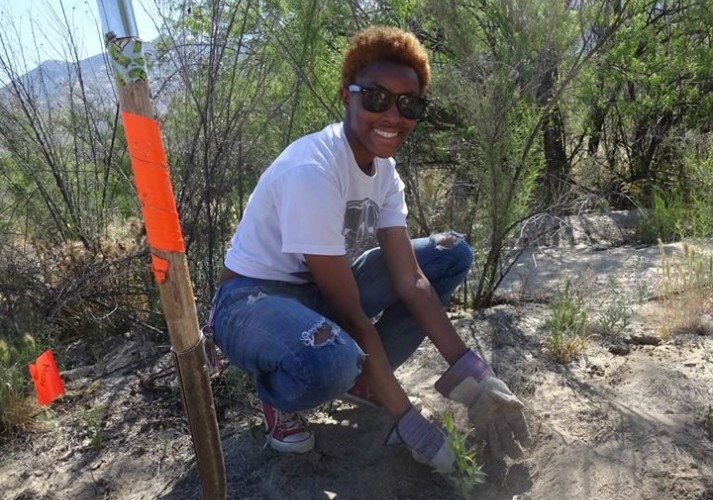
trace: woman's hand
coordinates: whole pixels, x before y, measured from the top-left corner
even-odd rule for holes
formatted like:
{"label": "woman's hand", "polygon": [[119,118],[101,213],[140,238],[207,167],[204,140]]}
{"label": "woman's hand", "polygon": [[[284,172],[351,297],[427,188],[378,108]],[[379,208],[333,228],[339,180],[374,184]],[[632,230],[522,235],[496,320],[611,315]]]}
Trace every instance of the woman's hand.
{"label": "woman's hand", "polygon": [[482,359],[469,349],[449,369],[435,384],[436,389],[443,395],[465,405],[468,409],[469,419],[475,427],[478,436],[487,440],[492,453],[497,459],[507,455],[513,458],[519,458],[524,454],[522,446],[529,445],[530,433],[524,415],[522,402],[514,395],[503,381],[495,377],[494,373]]}
{"label": "woman's hand", "polygon": [[402,443],[410,450],[414,459],[421,463],[428,465],[441,473],[447,473],[453,470],[456,458],[449,440],[443,431],[425,418],[413,405],[408,411],[397,420],[386,440],[387,445]]}

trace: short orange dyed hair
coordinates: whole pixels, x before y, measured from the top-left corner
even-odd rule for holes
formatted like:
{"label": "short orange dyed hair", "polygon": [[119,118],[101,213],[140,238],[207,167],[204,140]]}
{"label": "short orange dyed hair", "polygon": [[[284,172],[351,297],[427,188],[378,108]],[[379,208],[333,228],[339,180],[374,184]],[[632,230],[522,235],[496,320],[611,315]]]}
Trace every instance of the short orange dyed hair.
{"label": "short orange dyed hair", "polygon": [[341,71],[342,85],[346,86],[353,83],[356,75],[370,64],[377,61],[390,61],[399,62],[413,68],[417,73],[420,85],[421,95],[425,94],[431,79],[429,56],[425,48],[413,34],[394,27],[378,26],[370,26],[356,33],[351,40],[345,52]]}

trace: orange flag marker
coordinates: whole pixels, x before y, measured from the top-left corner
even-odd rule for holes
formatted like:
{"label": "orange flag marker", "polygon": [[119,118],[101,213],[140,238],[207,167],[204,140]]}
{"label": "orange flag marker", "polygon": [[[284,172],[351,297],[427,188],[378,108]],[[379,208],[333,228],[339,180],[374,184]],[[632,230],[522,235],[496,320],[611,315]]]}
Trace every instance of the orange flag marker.
{"label": "orange flag marker", "polygon": [[48,404],[61,395],[64,391],[64,387],[51,350],[47,350],[37,358],[35,364],[30,364],[29,367],[30,374],[34,382],[39,405],[44,405]]}

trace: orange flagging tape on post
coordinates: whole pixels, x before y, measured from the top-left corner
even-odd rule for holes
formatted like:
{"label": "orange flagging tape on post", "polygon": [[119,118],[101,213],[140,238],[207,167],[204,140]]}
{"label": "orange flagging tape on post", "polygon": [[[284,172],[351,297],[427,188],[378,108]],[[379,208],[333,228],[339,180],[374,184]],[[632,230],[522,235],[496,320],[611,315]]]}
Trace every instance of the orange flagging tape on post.
{"label": "orange flagging tape on post", "polygon": [[169,268],[169,263],[167,260],[160,257],[154,254],[151,255],[152,263],[151,267],[155,279],[157,283],[161,284],[166,281],[167,275]]}
{"label": "orange flagging tape on post", "polygon": [[149,245],[154,249],[170,252],[184,252],[185,250],[173,193],[166,157],[164,152],[159,123],[151,118],[123,111],[122,116],[134,173],[134,180],[144,219]]}
{"label": "orange flagging tape on post", "polygon": [[37,358],[35,364],[29,364],[29,370],[37,392],[38,404],[43,405],[48,404],[61,395],[64,391],[64,387],[51,350],[47,350]]}

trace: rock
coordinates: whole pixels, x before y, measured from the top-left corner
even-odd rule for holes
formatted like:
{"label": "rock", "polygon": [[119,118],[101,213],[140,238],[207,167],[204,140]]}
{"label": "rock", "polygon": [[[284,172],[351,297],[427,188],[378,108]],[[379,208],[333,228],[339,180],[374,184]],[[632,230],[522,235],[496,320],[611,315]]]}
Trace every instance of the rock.
{"label": "rock", "polygon": [[713,315],[709,314],[702,314],[698,319],[696,323],[695,333],[704,336],[709,335],[713,335]]}
{"label": "rock", "polygon": [[609,347],[609,351],[613,354],[618,355],[627,355],[631,352],[631,348],[628,344],[621,342],[623,343],[618,343],[613,345]]}
{"label": "rock", "polygon": [[658,336],[642,334],[640,335],[633,334],[625,341],[630,344],[646,345],[657,346],[661,343],[661,340]]}

